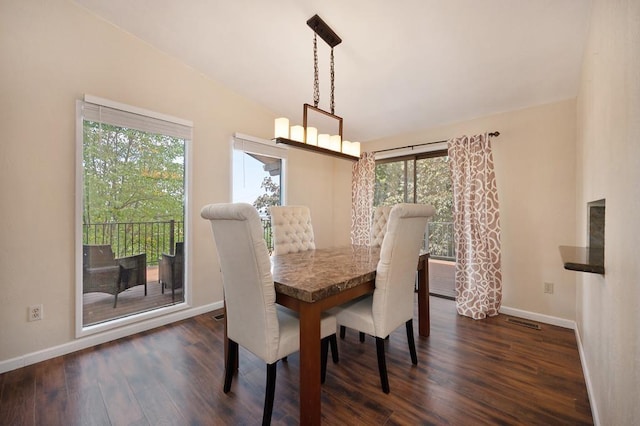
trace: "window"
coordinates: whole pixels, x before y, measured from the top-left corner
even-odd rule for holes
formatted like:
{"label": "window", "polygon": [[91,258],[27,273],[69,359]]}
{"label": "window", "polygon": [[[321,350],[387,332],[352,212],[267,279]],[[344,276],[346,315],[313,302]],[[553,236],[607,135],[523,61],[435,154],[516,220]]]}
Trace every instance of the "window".
{"label": "window", "polygon": [[77,335],[84,335],[158,315],[184,305],[188,289],[186,277],[187,243],[186,205],[188,144],[191,139],[192,126],[189,122],[87,95],[84,102],[77,103],[77,256],[76,279]]}
{"label": "window", "polygon": [[430,252],[432,257],[450,260],[454,260],[455,256],[453,240],[453,218],[452,214],[453,198],[447,152],[445,149],[398,158],[389,158],[376,161],[376,180],[374,196],[374,206],[389,205],[403,202],[432,204],[435,208],[436,214],[429,223],[425,246]]}
{"label": "window", "polygon": [[232,181],[233,185],[232,196],[233,202],[243,202],[251,204],[257,209],[260,215],[265,239],[269,250],[273,250],[271,234],[271,222],[268,210],[269,206],[284,204],[283,195],[284,170],[287,156],[287,149],[276,146],[272,143],[248,136],[237,134],[234,139],[233,146]]}

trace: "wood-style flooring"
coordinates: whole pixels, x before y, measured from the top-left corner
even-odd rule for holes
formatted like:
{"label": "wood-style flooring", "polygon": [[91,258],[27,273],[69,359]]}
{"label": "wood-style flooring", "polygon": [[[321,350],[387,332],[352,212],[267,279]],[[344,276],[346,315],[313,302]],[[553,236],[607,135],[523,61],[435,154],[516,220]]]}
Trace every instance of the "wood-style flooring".
{"label": "wood-style flooring", "polygon": [[[361,345],[356,332],[348,331],[345,340],[339,340],[340,363],[329,362],[326,382],[322,388],[322,420],[325,425],[495,425],[568,425],[593,424],[592,416],[573,330],[542,324],[540,331],[507,322],[504,315],[478,321],[456,315],[454,301],[431,297],[431,337],[421,339],[415,331],[419,363],[413,367],[409,357],[404,326],[393,333],[387,343],[387,362],[391,391],[387,396],[380,389],[374,338],[368,338]],[[239,374],[234,378],[231,393],[223,394],[223,323],[210,313],[6,373],[0,375],[0,425],[259,425],[262,414],[266,368],[260,360],[241,348]],[[278,364],[273,420],[274,425],[298,425],[299,357],[295,354]]]}
{"label": "wood-style flooring", "polygon": [[92,325],[115,319],[126,317],[131,315],[182,302],[183,300],[183,288],[178,288],[175,292],[175,299],[172,295],[171,289],[166,289],[162,293],[162,287],[158,280],[158,268],[154,266],[147,268],[147,294],[145,295],[145,286],[141,285],[135,286],[128,289],[123,292],[119,293],[117,305],[114,309],[114,295],[105,293],[89,293],[83,294],[83,326]]}

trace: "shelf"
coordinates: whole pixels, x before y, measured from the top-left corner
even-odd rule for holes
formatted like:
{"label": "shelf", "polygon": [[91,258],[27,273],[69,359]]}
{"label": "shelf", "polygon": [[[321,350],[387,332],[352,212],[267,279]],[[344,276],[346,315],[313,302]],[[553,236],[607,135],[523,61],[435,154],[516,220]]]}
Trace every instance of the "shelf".
{"label": "shelf", "polygon": [[313,145],[310,145],[300,142],[285,138],[280,138],[274,139],[277,144],[284,144],[298,148],[303,149],[314,152],[332,156],[353,161],[358,161],[359,157],[354,156],[340,152],[331,150]]}
{"label": "shelf", "polygon": [[568,270],[600,274],[604,275],[604,249],[602,248],[579,247],[569,246],[561,246],[559,247],[562,260],[564,264],[564,268]]}

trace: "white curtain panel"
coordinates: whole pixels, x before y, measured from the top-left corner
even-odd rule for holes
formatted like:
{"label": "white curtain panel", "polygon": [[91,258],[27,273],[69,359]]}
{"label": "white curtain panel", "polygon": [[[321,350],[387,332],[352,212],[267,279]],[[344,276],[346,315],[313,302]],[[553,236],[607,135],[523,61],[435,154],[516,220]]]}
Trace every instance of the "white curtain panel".
{"label": "white curtain panel", "polygon": [[372,218],[375,178],[375,154],[366,152],[361,155],[361,159],[352,166],[352,198],[351,221],[351,243],[358,245],[370,245],[371,237],[371,222]]}
{"label": "white curtain panel", "polygon": [[449,140],[448,147],[453,187],[454,207],[454,231],[457,257],[455,277],[456,287],[456,304],[458,314],[477,319],[498,315],[502,297],[502,285],[499,212],[497,189],[489,136],[485,134],[470,137],[464,136]]}

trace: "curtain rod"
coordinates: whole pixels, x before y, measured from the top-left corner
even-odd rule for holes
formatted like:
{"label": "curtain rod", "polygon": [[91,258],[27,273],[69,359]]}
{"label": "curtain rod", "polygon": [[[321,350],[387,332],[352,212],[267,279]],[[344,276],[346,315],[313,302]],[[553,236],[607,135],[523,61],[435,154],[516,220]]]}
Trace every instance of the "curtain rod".
{"label": "curtain rod", "polygon": [[[448,140],[442,140],[438,141],[435,141],[424,143],[414,145],[410,145],[399,147],[380,150],[374,151],[374,153],[385,152],[395,150],[410,148],[412,148],[412,149],[416,147],[429,145],[448,142],[446,141]],[[488,136],[493,137],[498,137],[500,134],[499,130],[494,132],[492,132],[488,133]]]}

